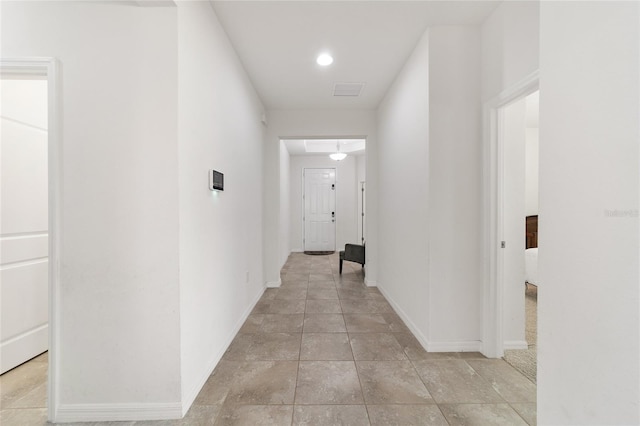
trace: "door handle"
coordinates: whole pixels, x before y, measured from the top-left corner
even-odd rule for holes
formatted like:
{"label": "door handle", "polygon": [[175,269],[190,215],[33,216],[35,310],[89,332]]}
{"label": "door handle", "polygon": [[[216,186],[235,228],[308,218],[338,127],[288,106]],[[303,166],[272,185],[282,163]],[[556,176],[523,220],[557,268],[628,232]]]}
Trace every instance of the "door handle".
{"label": "door handle", "polygon": [[336,217],[335,216],[335,212],[330,213],[332,214],[332,218]]}

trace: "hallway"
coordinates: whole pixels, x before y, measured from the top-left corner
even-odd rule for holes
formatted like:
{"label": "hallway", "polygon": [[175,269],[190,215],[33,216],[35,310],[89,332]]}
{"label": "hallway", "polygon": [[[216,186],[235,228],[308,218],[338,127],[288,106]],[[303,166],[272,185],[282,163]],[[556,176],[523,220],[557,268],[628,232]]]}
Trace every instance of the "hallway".
{"label": "hallway", "polygon": [[258,420],[272,419],[275,424],[292,424],[328,425],[332,424],[373,425],[452,424],[503,425],[535,424],[535,386],[502,360],[488,360],[478,353],[427,353],[376,288],[364,287],[361,265],[345,262],[342,277],[338,272],[338,256],[312,256],[294,252],[282,270],[282,286],[278,289],[268,289],[241,330],[194,405],[222,405],[217,424],[256,424]]}
{"label": "hallway", "polygon": [[[480,353],[427,353],[376,288],[365,288],[361,266],[345,261],[342,277],[338,272],[338,255],[312,256],[294,252],[282,270],[282,286],[277,289],[267,289],[198,396],[186,417],[175,421],[108,423],[122,425],[342,425],[535,425],[536,386],[502,360],[485,359]],[[14,387],[25,396],[11,395],[9,386],[2,390],[2,426],[45,424],[45,410],[20,401],[34,396],[23,387]],[[10,372],[14,374],[36,361],[41,367],[46,359],[40,357]],[[40,392],[40,404],[44,405],[44,392]],[[98,425],[107,423],[82,423],[82,425]]]}

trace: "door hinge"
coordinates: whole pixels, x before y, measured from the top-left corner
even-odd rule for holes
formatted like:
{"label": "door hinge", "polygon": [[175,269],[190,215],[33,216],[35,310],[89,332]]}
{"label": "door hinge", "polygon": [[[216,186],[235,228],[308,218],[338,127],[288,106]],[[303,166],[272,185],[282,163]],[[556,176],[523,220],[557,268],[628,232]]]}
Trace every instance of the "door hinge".
{"label": "door hinge", "polygon": [[360,215],[363,217],[366,215],[363,213]]}
{"label": "door hinge", "polygon": [[501,241],[501,248],[506,248],[506,243],[505,241]]}

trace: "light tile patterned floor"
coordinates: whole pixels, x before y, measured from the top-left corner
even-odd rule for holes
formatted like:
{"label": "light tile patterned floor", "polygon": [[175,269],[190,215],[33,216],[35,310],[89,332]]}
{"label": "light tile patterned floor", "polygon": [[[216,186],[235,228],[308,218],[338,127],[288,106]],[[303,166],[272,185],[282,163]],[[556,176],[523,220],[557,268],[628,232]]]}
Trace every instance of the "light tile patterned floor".
{"label": "light tile patterned floor", "polygon": [[[186,417],[182,420],[155,422],[87,423],[93,425],[322,425],[534,425],[536,421],[536,386],[502,360],[485,359],[480,353],[427,353],[377,289],[364,286],[361,265],[345,262],[343,274],[339,275],[337,254],[325,256],[292,254],[282,271],[282,286],[278,289],[267,289],[200,393]],[[1,412],[0,421],[1,426],[46,424],[46,354],[0,377]]]}

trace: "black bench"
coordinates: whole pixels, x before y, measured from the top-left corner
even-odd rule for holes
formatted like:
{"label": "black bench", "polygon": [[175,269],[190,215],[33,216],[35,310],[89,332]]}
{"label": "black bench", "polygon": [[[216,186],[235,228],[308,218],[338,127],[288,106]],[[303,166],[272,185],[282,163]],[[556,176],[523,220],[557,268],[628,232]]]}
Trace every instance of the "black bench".
{"label": "black bench", "polygon": [[339,266],[340,274],[342,274],[343,265],[343,261],[349,261],[358,263],[364,266],[365,262],[365,245],[347,244],[345,246],[345,250],[339,252],[339,256],[340,262]]}

